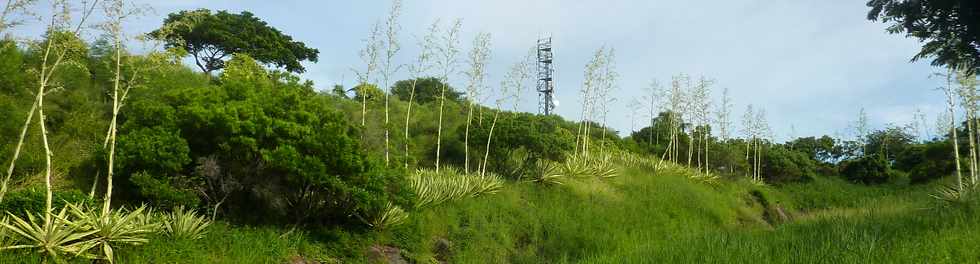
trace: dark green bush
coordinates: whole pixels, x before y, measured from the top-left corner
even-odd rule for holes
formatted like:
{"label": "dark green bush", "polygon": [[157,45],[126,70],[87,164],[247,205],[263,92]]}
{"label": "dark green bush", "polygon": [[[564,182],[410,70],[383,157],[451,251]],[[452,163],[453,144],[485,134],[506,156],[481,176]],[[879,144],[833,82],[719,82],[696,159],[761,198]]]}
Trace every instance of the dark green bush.
{"label": "dark green bush", "polygon": [[[2,203],[0,203],[0,212],[9,212],[18,215],[22,215],[26,212],[36,213],[40,213],[44,212],[46,200],[46,191],[42,188],[31,188],[14,191],[7,193]],[[56,210],[61,208],[70,203],[78,205],[91,205],[95,202],[87,198],[88,196],[77,190],[70,190],[66,191],[53,191],[52,205]]]}
{"label": "dark green bush", "polygon": [[[491,141],[488,165],[487,169],[507,176],[514,165],[511,158],[512,153],[519,150],[525,152],[529,164],[540,159],[559,161],[564,159],[564,155],[573,151],[575,146],[573,133],[562,127],[563,120],[559,117],[539,115],[527,113],[517,113],[503,112],[498,118],[497,123],[493,128],[493,136]],[[474,118],[470,133],[471,166],[478,165],[477,162],[483,160],[485,153],[487,140],[493,120],[493,113],[484,113],[482,123],[479,117]],[[460,143],[465,135],[465,130],[458,130],[457,133]]]}
{"label": "dark green bush", "polygon": [[139,172],[131,176],[130,181],[137,189],[140,196],[159,208],[174,208],[180,206],[188,207],[192,208],[197,206],[201,202],[195,191],[190,189],[184,189],[177,187],[166,178],[158,177],[146,172]]}
{"label": "dark green bush", "polygon": [[194,203],[198,195],[210,208],[223,201],[221,210],[244,217],[262,215],[253,220],[344,224],[361,223],[359,217],[372,213],[389,201],[410,205],[410,199],[399,185],[404,185],[404,171],[387,171],[361,149],[358,132],[333,105],[314,90],[309,82],[300,82],[297,77],[279,72],[268,72],[247,56],[237,56],[229,61],[217,84],[200,87],[187,87],[165,90],[159,95],[148,95],[154,102],[134,101],[132,110],[123,113],[125,122],[120,133],[119,151],[120,173],[132,175],[130,182],[137,186],[138,196],[157,203],[172,205]]}
{"label": "dark green bush", "polygon": [[899,176],[895,171],[891,169],[887,161],[883,156],[875,154],[876,155],[869,155],[853,160],[844,161],[841,165],[842,169],[841,174],[847,179],[853,182],[868,184],[879,184],[889,182],[891,178]]}
{"label": "dark green bush", "polygon": [[815,175],[816,163],[804,153],[791,150],[781,146],[777,146],[763,151],[762,168],[762,173],[767,182],[781,183],[790,182],[810,181]]}

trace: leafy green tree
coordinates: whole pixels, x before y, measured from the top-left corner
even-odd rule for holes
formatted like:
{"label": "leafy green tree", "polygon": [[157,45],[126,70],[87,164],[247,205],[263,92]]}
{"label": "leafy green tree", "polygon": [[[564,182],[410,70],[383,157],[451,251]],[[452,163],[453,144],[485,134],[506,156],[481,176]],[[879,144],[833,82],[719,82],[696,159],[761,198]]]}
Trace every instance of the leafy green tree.
{"label": "leafy green tree", "polygon": [[373,84],[360,84],[352,89],[355,94],[354,98],[358,101],[371,102],[376,101],[380,101],[384,95],[384,91],[379,88]]}
{"label": "leafy green tree", "polygon": [[259,62],[274,65],[296,73],[302,73],[306,69],[301,65],[302,61],[317,62],[319,50],[307,47],[303,42],[294,41],[292,37],[281,32],[247,11],[236,14],[220,11],[213,13],[205,8],[191,11],[183,11],[172,13],[165,19],[162,27],[150,33],[154,38],[166,42],[168,47],[180,47],[193,56],[196,64],[201,70],[210,75],[213,71],[225,68],[225,59],[237,53],[247,54]]}
{"label": "leafy green tree", "polygon": [[[424,104],[437,101],[439,97],[444,85],[446,90],[446,98],[447,100],[459,102],[462,96],[462,93],[447,85],[440,81],[439,78],[431,77],[426,78],[420,78],[416,80],[416,83],[414,100],[420,104]],[[396,82],[392,88],[392,93],[401,100],[407,102],[411,96],[412,80],[401,80]]]}
{"label": "leafy green tree", "polygon": [[803,153],[812,160],[827,163],[841,156],[840,148],[837,144],[836,140],[829,136],[825,135],[821,137],[801,137],[786,143],[787,147],[795,151]]}
{"label": "leafy green tree", "polygon": [[895,34],[903,33],[910,37],[914,37],[925,43],[919,52],[912,59],[913,61],[929,57],[934,57],[932,64],[936,66],[962,67],[971,71],[980,68],[980,2],[973,0],[919,0],[915,1],[899,0],[869,0],[867,4],[871,9],[868,13],[867,18],[872,21],[879,21],[890,24],[886,31]]}

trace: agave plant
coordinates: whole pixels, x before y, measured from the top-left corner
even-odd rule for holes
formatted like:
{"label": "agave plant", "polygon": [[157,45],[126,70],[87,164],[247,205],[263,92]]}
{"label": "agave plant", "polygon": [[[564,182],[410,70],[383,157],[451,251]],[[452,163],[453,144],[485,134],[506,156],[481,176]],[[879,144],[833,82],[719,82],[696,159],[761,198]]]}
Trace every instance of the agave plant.
{"label": "agave plant", "polygon": [[12,239],[9,235],[6,227],[5,226],[9,224],[9,219],[7,216],[3,216],[3,217],[0,221],[0,252],[4,248],[8,246],[12,243]]}
{"label": "agave plant", "polygon": [[561,173],[561,171],[555,163],[549,161],[543,160],[539,160],[535,163],[534,170],[533,174],[534,180],[532,181],[548,185],[559,185],[563,184],[561,180],[565,175]]}
{"label": "agave plant", "polygon": [[148,223],[140,219],[147,207],[142,206],[131,212],[124,209],[119,209],[107,211],[69,204],[70,211],[75,218],[77,223],[86,229],[94,231],[90,238],[94,248],[98,248],[101,252],[99,257],[114,263],[114,245],[131,245],[135,246],[142,245],[148,242],[147,236],[155,231],[157,223]]}
{"label": "agave plant", "polygon": [[968,183],[964,183],[962,190],[954,185],[944,185],[938,188],[935,193],[929,195],[938,201],[938,207],[947,207],[957,205],[965,205],[980,197],[978,197],[976,191],[978,190],[977,185],[973,185]]}
{"label": "agave plant", "polygon": [[374,229],[383,230],[387,228],[403,224],[407,219],[409,217],[408,213],[398,206],[390,202],[388,202],[380,214],[373,219],[371,224]]}
{"label": "agave plant", "polygon": [[561,174],[565,177],[576,178],[588,177],[591,173],[591,169],[589,163],[589,159],[583,155],[575,154],[576,155],[571,155],[566,158],[565,162],[562,163],[560,167]]}
{"label": "agave plant", "polygon": [[0,223],[10,233],[15,242],[11,245],[0,248],[0,250],[17,249],[29,249],[45,255],[45,261],[50,259],[57,263],[64,263],[64,256],[81,256],[90,258],[94,257],[86,252],[95,246],[95,241],[87,237],[98,231],[89,230],[84,226],[71,221],[67,212],[67,208],[62,208],[56,216],[50,212],[45,215],[36,216],[31,213],[27,213],[27,220],[9,213],[12,220],[8,223]]}
{"label": "agave plant", "polygon": [[208,219],[192,210],[186,210],[182,207],[177,207],[170,213],[163,215],[163,230],[165,234],[176,239],[185,239],[194,240],[201,239],[206,233],[206,229],[211,223]]}
{"label": "agave plant", "polygon": [[499,175],[489,172],[488,172],[483,175],[479,176],[469,176],[472,183],[470,186],[470,196],[474,197],[486,194],[493,194],[499,192],[503,187],[503,179]]}
{"label": "agave plant", "polygon": [[420,208],[458,200],[466,198],[495,193],[504,187],[502,178],[497,175],[490,173],[482,175],[468,175],[455,168],[447,167],[438,172],[427,169],[421,169],[409,178],[410,182],[410,187],[416,192],[417,198],[415,208]]}
{"label": "agave plant", "polygon": [[603,156],[603,157],[591,159],[588,163],[591,171],[591,174],[601,179],[608,178],[612,178],[618,176],[618,171],[615,165],[611,160],[609,156]]}

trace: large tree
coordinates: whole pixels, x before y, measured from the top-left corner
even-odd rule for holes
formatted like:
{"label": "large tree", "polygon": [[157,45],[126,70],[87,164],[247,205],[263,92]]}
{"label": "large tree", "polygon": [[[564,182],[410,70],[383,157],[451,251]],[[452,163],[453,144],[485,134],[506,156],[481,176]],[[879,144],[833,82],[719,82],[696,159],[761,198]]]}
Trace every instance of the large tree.
{"label": "large tree", "polygon": [[205,8],[191,11],[182,11],[170,14],[161,28],[151,32],[151,36],[167,43],[168,47],[182,48],[194,57],[196,65],[207,74],[225,67],[225,59],[236,53],[247,54],[259,62],[283,68],[290,72],[301,73],[305,71],[300,61],[317,61],[319,51],[308,47],[302,42],[294,41],[291,36],[284,34],[248,12],[237,14],[220,11],[213,13]]}
{"label": "large tree", "polygon": [[867,4],[871,9],[866,17],[870,20],[889,23],[888,32],[895,34],[904,33],[910,37],[914,37],[925,43],[919,53],[914,56],[912,61],[929,57],[934,57],[932,64],[938,66],[960,67],[973,71],[980,68],[980,1],[972,0],[918,0],[914,1],[900,0],[869,0]]}

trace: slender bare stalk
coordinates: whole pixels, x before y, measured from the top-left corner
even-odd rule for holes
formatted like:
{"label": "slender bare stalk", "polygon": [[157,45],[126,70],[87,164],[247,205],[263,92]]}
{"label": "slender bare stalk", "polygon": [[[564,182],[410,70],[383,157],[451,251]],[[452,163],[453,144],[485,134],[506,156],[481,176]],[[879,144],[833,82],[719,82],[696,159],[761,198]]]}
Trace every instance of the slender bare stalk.
{"label": "slender bare stalk", "polygon": [[360,91],[355,91],[355,93],[359,93],[361,98],[361,127],[366,129],[367,109],[367,100],[368,95],[366,90],[371,80],[372,74],[376,71],[379,58],[379,53],[381,48],[382,42],[380,39],[381,31],[381,27],[379,23],[375,23],[372,27],[368,38],[364,40],[365,46],[359,53],[360,57],[365,64],[365,69],[362,71],[353,70],[358,80],[360,88]]}
{"label": "slender bare stalk", "polygon": [[957,190],[961,192],[965,189],[964,188],[961,170],[961,166],[956,125],[955,111],[957,103],[955,93],[956,93],[953,87],[954,71],[951,67],[947,74],[934,74],[946,78],[946,86],[940,88],[946,97],[948,116],[949,114],[949,128],[951,135],[950,140],[952,141],[953,149],[953,154],[955,163],[957,184]]}
{"label": "slender bare stalk", "polygon": [[446,90],[449,88],[449,78],[451,74],[455,73],[458,62],[459,46],[459,34],[462,24],[461,20],[456,19],[450,27],[446,31],[442,38],[442,45],[438,46],[441,60],[438,61],[438,65],[442,71],[441,80],[443,84],[440,90],[440,102],[438,120],[436,158],[435,165],[437,173],[440,169],[441,151],[441,147]]}
{"label": "slender bare stalk", "polygon": [[411,116],[418,80],[423,77],[426,73],[430,71],[433,66],[431,61],[437,48],[437,41],[439,30],[438,19],[430,26],[427,34],[419,42],[421,50],[416,60],[415,64],[409,66],[409,71],[413,77],[411,82],[410,93],[406,114],[404,133],[404,167],[408,170],[410,154],[409,150],[410,144],[410,129]]}
{"label": "slender bare stalk", "polygon": [[400,49],[400,45],[398,42],[398,33],[400,30],[400,26],[397,21],[400,15],[401,5],[401,0],[393,0],[389,15],[386,20],[385,41],[384,40],[385,54],[384,67],[382,72],[383,78],[383,84],[385,88],[384,101],[384,143],[385,166],[389,166],[390,160],[389,111],[390,113],[389,101],[390,89],[390,80],[393,74],[397,73],[401,66],[399,65],[393,65],[393,60],[395,56]]}
{"label": "slender bare stalk", "polygon": [[490,57],[490,33],[478,33],[473,42],[473,46],[470,52],[468,62],[470,67],[466,74],[469,79],[467,88],[468,96],[468,101],[467,120],[464,135],[464,171],[468,173],[470,161],[469,152],[469,134],[473,116],[473,110],[476,103],[479,99],[480,92],[484,86],[484,82],[487,77],[486,68],[487,63]]}

